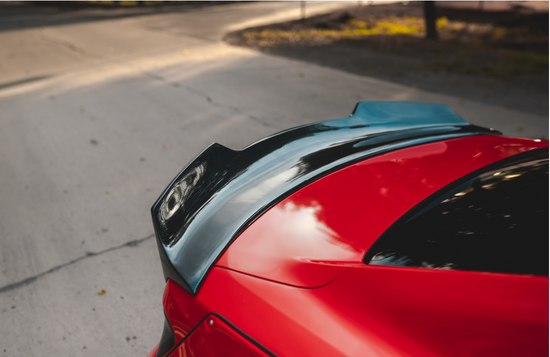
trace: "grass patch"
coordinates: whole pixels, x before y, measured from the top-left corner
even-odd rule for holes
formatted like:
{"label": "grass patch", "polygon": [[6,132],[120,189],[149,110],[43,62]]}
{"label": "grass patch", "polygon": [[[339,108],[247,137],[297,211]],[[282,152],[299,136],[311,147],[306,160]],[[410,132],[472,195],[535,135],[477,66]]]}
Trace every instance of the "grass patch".
{"label": "grass patch", "polygon": [[390,51],[397,55],[406,56],[406,52],[416,52],[415,57],[422,62],[410,65],[416,69],[486,76],[495,78],[538,74],[548,74],[549,54],[499,48],[498,44],[509,42],[519,42],[530,36],[528,27],[502,27],[487,23],[471,23],[463,21],[452,21],[444,16],[437,19],[436,25],[438,30],[439,40],[435,42],[424,39],[425,33],[424,18],[416,16],[389,16],[373,18],[366,20],[344,15],[327,26],[326,23],[301,24],[297,22],[286,28],[270,26],[242,31],[240,35],[245,45],[251,47],[268,49],[280,46],[323,46],[347,40],[353,40],[371,48],[384,52]]}
{"label": "grass patch", "polygon": [[[287,42],[291,43],[301,41],[324,40],[323,42],[342,39],[356,39],[364,37],[384,35],[385,36],[409,36],[421,38],[425,36],[424,19],[419,17],[393,17],[376,21],[362,21],[352,18],[346,21],[345,25],[337,29],[325,29],[311,28],[295,30],[271,29],[245,31],[242,35],[247,42],[247,45],[267,47]],[[436,23],[439,35],[442,40],[496,40],[506,37],[517,37],[526,33],[526,29],[520,28],[506,28],[494,26],[490,24],[474,24],[458,21],[449,21],[447,17],[440,17]]]}

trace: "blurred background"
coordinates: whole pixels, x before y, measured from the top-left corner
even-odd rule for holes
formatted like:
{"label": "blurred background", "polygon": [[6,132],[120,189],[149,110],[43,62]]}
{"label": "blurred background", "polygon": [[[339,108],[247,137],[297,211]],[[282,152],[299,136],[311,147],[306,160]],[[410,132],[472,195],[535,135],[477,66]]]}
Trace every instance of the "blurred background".
{"label": "blurred background", "polygon": [[358,1],[348,2],[181,2],[90,1],[84,2],[0,2],[0,356],[100,355],[145,356],[158,342],[163,327],[162,296],[164,284],[149,212],[157,197],[185,164],[213,141],[236,150],[275,132],[298,125],[348,116],[358,101],[414,101],[446,104],[473,124],[496,128],[507,135],[548,139],[548,2],[525,1],[419,2]]}

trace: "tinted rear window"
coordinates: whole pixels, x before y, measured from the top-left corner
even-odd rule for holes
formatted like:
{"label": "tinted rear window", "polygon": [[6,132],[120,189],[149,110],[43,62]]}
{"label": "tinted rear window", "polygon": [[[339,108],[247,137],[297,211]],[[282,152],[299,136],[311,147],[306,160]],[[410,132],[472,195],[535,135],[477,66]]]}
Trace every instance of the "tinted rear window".
{"label": "tinted rear window", "polygon": [[374,244],[365,257],[365,262],[372,265],[382,265],[493,272],[521,274],[548,275],[548,244],[549,238],[548,223],[548,154],[535,160],[519,162],[497,169],[491,169],[452,185],[455,188],[440,191],[432,201],[425,202],[405,216],[393,226]]}

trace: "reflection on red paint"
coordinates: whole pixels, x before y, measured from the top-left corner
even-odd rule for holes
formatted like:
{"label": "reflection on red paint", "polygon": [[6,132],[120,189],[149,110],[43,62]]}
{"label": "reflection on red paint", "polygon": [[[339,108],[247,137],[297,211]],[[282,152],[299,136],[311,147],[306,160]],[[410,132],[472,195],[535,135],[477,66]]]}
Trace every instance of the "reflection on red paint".
{"label": "reflection on red paint", "polygon": [[[189,310],[185,304],[190,302],[181,299],[177,300],[176,297],[181,296],[180,289],[177,285],[168,280],[163,297],[163,304],[166,316],[173,329],[175,337],[175,344],[177,344],[192,330],[197,321],[192,319],[190,308]],[[199,310],[194,313],[201,313],[205,314],[207,313]],[[193,310],[197,310],[196,306]]]}
{"label": "reflection on red paint", "polygon": [[[341,263],[352,262],[361,262],[362,253],[341,239],[341,237],[325,224],[323,210],[318,202],[300,200],[298,196],[296,200],[289,198],[281,204],[274,207],[244,233],[239,239],[239,244],[236,245],[221,258],[217,265],[229,267],[236,270],[245,269],[249,274],[262,276],[272,280],[279,281],[284,278],[286,283],[299,286],[319,286],[325,284],[337,276],[346,265]],[[324,276],[310,275],[308,271],[316,271],[323,268]],[[288,271],[294,271],[294,279],[288,279]],[[242,259],[242,255],[247,255],[246,261]],[[323,265],[318,267],[313,265]]]}

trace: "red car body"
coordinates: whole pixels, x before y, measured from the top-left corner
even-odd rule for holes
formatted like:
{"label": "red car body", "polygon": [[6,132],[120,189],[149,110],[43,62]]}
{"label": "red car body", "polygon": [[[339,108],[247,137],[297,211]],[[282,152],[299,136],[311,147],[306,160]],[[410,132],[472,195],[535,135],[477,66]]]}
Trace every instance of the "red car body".
{"label": "red car body", "polygon": [[[310,182],[281,199],[247,225],[216,259],[197,291],[191,292],[168,277],[163,302],[167,323],[161,343],[170,340],[163,356],[457,356],[548,356],[548,277],[539,275],[375,265],[364,263],[365,257],[375,242],[405,215],[427,199],[458,180],[497,163],[548,148],[547,141],[482,134],[441,139],[388,151],[344,166]],[[156,346],[149,356],[159,356]]]}

